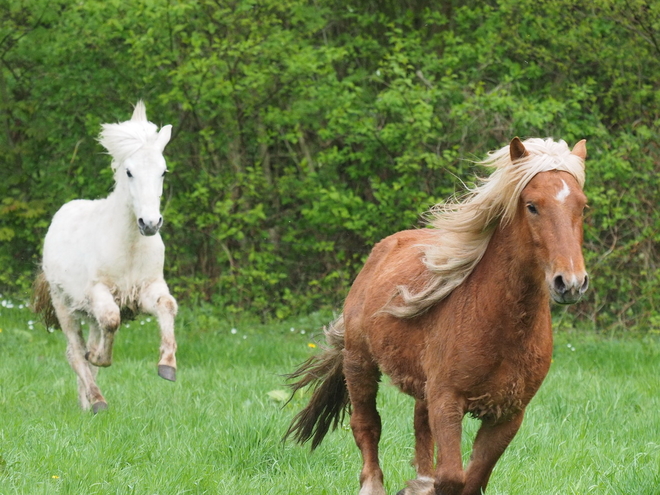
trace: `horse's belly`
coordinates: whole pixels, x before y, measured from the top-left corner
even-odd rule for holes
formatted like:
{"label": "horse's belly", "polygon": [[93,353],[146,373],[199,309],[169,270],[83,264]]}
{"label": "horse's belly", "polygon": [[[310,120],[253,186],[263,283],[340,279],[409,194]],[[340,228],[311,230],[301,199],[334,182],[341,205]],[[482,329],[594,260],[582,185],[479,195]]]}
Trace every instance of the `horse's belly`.
{"label": "horse's belly", "polygon": [[405,393],[419,399],[424,399],[427,378],[422,367],[420,357],[425,347],[425,341],[413,333],[406,338],[407,344],[403,346],[400,340],[389,341],[385,339],[372,339],[371,352],[383,373],[389,377],[392,383]]}

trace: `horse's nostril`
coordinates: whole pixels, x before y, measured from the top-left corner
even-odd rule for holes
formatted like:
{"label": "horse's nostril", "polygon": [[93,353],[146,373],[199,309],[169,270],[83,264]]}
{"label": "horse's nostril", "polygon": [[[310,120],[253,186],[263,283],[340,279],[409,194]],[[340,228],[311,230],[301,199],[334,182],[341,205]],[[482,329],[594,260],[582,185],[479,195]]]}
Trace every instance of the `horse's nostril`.
{"label": "horse's nostril", "polygon": [[553,283],[554,287],[557,293],[562,294],[566,292],[567,288],[562,276],[558,275],[554,278]]}
{"label": "horse's nostril", "polygon": [[581,294],[585,292],[588,288],[589,284],[589,279],[588,275],[585,275],[584,281],[579,290]]}
{"label": "horse's nostril", "polygon": [[159,220],[157,226],[159,229],[162,226],[163,222],[163,217],[161,216],[160,215]]}
{"label": "horse's nostril", "polygon": [[143,219],[141,218],[138,219],[138,224],[140,228],[144,228],[145,227],[145,223]]}

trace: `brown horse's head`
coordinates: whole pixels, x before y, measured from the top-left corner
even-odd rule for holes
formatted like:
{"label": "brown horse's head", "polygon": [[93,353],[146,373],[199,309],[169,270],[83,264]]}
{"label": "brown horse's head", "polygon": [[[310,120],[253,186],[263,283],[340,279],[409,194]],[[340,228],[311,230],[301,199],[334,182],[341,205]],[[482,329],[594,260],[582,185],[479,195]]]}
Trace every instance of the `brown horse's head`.
{"label": "brown horse's head", "polygon": [[[551,170],[538,173],[529,182],[521,192],[518,210],[521,220],[527,224],[536,257],[544,271],[551,297],[556,302],[562,304],[576,303],[588,288],[589,280],[586,270],[582,252],[583,230],[583,212],[586,206],[587,199],[575,177],[566,171]],[[527,152],[519,140],[513,140],[510,149],[512,160],[523,158]],[[586,153],[585,141],[580,141],[571,152],[584,160]]]}

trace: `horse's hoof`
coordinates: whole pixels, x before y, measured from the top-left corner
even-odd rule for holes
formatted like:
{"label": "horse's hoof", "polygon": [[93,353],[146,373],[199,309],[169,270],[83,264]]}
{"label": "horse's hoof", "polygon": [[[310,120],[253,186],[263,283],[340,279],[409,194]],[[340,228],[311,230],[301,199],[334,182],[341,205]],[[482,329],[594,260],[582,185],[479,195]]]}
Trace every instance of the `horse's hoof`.
{"label": "horse's hoof", "polygon": [[176,368],[168,365],[158,365],[158,375],[164,379],[168,380],[173,382],[176,381]]}
{"label": "horse's hoof", "polygon": [[96,414],[100,411],[109,409],[107,403],[103,401],[100,401],[93,404],[92,409],[93,413]]}

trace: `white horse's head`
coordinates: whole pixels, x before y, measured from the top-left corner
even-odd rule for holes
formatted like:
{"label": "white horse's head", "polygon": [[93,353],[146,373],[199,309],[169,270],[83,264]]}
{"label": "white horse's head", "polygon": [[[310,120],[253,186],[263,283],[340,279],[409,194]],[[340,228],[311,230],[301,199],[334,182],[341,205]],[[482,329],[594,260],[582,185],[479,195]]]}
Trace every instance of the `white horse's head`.
{"label": "white horse's head", "polygon": [[164,221],[160,213],[160,199],[162,195],[164,176],[167,170],[163,152],[171,136],[171,125],[163,126],[159,132],[157,126],[147,120],[145,107],[142,101],[138,101],[131,120],[117,124],[103,124],[99,140],[113,157],[112,166],[117,184],[117,188],[128,192],[133,213],[141,234],[147,236],[156,235]]}

